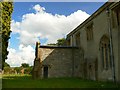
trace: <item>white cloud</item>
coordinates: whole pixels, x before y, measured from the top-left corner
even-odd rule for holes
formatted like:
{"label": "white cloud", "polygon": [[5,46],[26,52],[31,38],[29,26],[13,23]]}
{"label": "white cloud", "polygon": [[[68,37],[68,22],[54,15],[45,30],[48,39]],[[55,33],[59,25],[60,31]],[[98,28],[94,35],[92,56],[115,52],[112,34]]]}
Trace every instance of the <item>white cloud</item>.
{"label": "white cloud", "polygon": [[45,8],[40,6],[39,4],[36,5],[32,8],[37,12],[44,12],[45,10]]}
{"label": "white cloud", "polygon": [[23,21],[19,22],[12,21],[12,25],[10,26],[12,26],[11,31],[12,29],[13,33],[19,33],[20,35],[19,40],[20,38],[20,43],[24,44],[25,45],[34,45],[36,41],[39,41],[39,38],[37,37],[40,37],[40,39],[45,39],[45,38],[49,40],[45,43],[55,43],[57,39],[62,38],[64,33],[64,35],[65,35],[71,31],[81,23],[87,18],[89,17],[89,13],[88,15],[86,12],[79,10],[67,16],[63,15],[56,14],[54,15],[50,13],[45,12],[45,8],[40,6],[40,5],[36,4],[33,8],[36,12],[35,13],[31,13],[23,15],[22,20]]}
{"label": "white cloud", "polygon": [[13,19],[11,22],[11,27],[12,33],[17,34],[15,33],[20,33],[20,22],[15,22]]}
{"label": "white cloud", "polygon": [[[33,45],[35,45],[35,42],[40,40],[38,39],[47,39],[47,41],[46,43],[55,43],[57,39],[62,38],[64,34],[65,35],[69,33],[71,31],[81,23],[87,18],[90,16],[90,15],[83,11],[79,10],[67,16],[63,15],[55,14],[55,15],[46,12],[44,7],[39,6],[38,4],[33,7],[33,9],[37,12],[33,13],[29,13],[22,16],[22,21],[20,22],[16,22],[13,20],[12,19],[11,29],[13,34],[19,33],[19,38],[18,38],[20,41],[19,50],[16,50],[12,48],[8,48],[9,53],[8,58],[6,61],[8,63],[12,66],[20,66],[22,62],[23,63],[30,63],[28,64],[33,65],[33,63],[35,56],[35,52],[32,46]],[[46,44],[45,43],[41,43],[44,44]]]}
{"label": "white cloud", "polygon": [[10,64],[10,66],[14,67],[17,66],[21,66],[22,63],[28,63],[29,65],[33,65],[33,63],[35,56],[35,55],[34,51],[35,53],[34,49],[30,46],[31,45],[25,46],[21,44],[19,47],[19,49],[17,52],[16,50],[12,48],[8,48],[9,54],[8,55],[8,59],[5,61]]}

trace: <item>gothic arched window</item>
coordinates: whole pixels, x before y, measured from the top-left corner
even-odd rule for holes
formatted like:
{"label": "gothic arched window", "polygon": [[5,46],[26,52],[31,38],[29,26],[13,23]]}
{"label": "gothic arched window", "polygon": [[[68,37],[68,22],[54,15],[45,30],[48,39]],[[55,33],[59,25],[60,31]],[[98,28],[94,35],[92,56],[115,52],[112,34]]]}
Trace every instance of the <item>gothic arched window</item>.
{"label": "gothic arched window", "polygon": [[108,70],[108,68],[112,67],[111,66],[110,53],[110,45],[109,38],[108,37],[104,35],[101,39],[100,42],[100,50],[101,54],[102,64],[103,69]]}

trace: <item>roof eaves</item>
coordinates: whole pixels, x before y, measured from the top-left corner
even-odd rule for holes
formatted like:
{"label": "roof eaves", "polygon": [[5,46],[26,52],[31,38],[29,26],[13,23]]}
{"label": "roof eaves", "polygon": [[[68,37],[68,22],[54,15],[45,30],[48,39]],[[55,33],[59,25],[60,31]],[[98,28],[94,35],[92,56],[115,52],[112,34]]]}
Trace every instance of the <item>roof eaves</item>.
{"label": "roof eaves", "polygon": [[72,31],[68,34],[67,33],[67,37],[71,36],[73,34],[77,31],[79,31],[77,30],[81,28],[85,25],[95,17],[101,12],[108,6],[113,3],[111,2],[107,2],[103,5],[96,11],[88,18],[82,23],[78,26]]}

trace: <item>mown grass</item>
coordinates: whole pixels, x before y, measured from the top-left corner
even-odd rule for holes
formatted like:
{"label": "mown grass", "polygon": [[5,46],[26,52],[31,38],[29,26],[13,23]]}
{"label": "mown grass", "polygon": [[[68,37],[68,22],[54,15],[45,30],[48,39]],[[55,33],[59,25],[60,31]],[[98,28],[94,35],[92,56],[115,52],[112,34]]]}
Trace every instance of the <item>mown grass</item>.
{"label": "mown grass", "polygon": [[45,79],[33,80],[31,76],[29,75],[3,75],[2,82],[4,83],[2,84],[3,86],[1,87],[6,88],[120,88],[120,85],[110,82],[99,82],[95,81],[85,80],[78,78],[53,78]]}

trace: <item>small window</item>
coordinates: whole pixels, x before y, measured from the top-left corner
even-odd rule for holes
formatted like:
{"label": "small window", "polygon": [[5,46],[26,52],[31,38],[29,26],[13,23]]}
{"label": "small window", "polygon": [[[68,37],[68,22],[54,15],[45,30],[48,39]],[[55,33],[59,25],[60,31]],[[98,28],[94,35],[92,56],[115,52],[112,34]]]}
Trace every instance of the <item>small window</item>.
{"label": "small window", "polygon": [[69,38],[67,41],[67,46],[70,46],[71,42],[71,40]]}
{"label": "small window", "polygon": [[93,40],[93,24],[91,24],[87,27],[86,28],[87,41],[92,40]]}
{"label": "small window", "polygon": [[80,46],[80,33],[77,33],[75,38],[76,42],[76,46]]}

